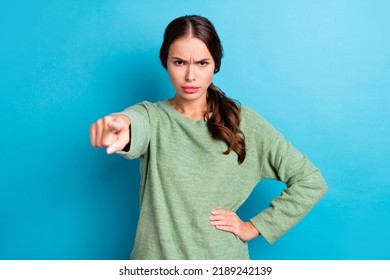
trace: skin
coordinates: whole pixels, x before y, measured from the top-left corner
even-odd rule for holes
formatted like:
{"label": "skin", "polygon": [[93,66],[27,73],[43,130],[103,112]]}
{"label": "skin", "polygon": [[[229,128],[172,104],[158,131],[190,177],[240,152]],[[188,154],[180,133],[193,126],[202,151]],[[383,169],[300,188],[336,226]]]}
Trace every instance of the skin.
{"label": "skin", "polygon": [[[170,81],[176,92],[175,96],[169,102],[174,108],[185,116],[196,121],[203,119],[206,111],[207,101],[206,103],[207,90],[213,80],[215,65],[214,61],[206,45],[200,40],[194,37],[188,36],[176,40],[172,43],[169,49],[167,64],[167,68]],[[107,116],[94,122],[90,128],[90,138],[92,147],[105,147],[108,154],[120,151],[129,143],[129,127],[132,121],[125,115],[118,114]],[[258,231],[251,222],[245,222],[240,219],[235,212],[223,209],[214,209],[209,218],[209,224],[219,230],[229,232],[234,234],[244,241],[248,241],[260,235]]]}
{"label": "skin", "polygon": [[[175,96],[170,101],[172,106],[184,115],[194,120],[199,120],[203,118],[206,111],[207,101],[206,103],[207,90],[213,79],[215,64],[211,55],[205,44],[199,39],[192,37],[184,37],[176,40],[170,45],[167,62],[167,68],[170,81],[176,92]],[[190,93],[185,91],[185,87],[197,87],[196,91]]]}
{"label": "skin", "polygon": [[130,133],[129,129],[131,122],[130,118],[122,114],[116,115],[109,115],[97,120],[97,121],[90,126],[90,141],[92,146],[97,148],[106,147],[107,154],[111,154],[122,150],[130,141]]}

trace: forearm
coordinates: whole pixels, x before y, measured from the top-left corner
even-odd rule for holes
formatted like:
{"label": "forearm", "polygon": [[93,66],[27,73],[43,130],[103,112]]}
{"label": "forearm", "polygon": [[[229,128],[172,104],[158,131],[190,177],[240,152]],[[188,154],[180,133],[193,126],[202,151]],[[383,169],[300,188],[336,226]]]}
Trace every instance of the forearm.
{"label": "forearm", "polygon": [[288,187],[282,192],[282,195],[272,201],[270,207],[266,209],[250,220],[257,229],[269,243],[273,243],[297,224],[313,207],[323,196],[326,192],[328,187],[319,170],[315,170],[304,178]]}

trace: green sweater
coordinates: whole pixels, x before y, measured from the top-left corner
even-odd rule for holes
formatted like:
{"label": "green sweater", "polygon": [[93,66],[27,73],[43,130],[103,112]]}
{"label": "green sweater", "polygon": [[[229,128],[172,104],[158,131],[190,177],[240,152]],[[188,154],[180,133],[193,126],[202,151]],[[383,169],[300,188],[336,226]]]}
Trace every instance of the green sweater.
{"label": "green sweater", "polygon": [[186,117],[177,111],[166,100],[158,103],[143,102],[128,108],[123,111],[131,120],[131,143],[129,152],[118,152],[128,159],[140,158],[141,164],[140,213],[133,252],[132,250],[131,259],[249,259],[247,243],[242,241],[232,233],[217,230],[209,224],[209,217],[213,209],[225,209],[235,211],[243,204],[257,184],[265,177],[285,182],[287,187],[278,198],[274,199],[269,207],[250,220],[268,242],[273,243],[300,221],[321,198],[327,190],[327,186],[319,170],[278,133],[275,129],[254,111],[243,107],[241,111],[241,129],[245,135],[247,152],[245,160],[240,166],[237,162],[237,154],[232,152],[228,155],[223,154],[227,147],[224,142],[211,139],[205,120],[195,121]]}

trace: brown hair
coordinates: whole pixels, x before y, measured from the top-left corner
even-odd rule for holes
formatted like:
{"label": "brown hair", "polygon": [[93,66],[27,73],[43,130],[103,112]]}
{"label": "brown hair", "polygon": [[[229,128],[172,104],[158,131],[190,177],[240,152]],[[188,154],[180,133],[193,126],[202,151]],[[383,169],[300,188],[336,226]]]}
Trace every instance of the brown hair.
{"label": "brown hair", "polygon": [[[223,91],[212,83],[208,88],[207,103],[207,110],[205,116],[207,123],[208,129],[214,139],[225,141],[228,147],[224,154],[229,154],[232,150],[237,153],[239,165],[244,161],[246,154],[245,141],[245,137],[240,128],[240,105],[237,101],[227,97]],[[185,36],[189,34],[204,42],[211,54],[215,64],[214,74],[220,70],[223,49],[219,37],[212,23],[207,19],[200,16],[192,15],[190,16],[185,16],[174,19],[167,27],[164,34],[164,39],[160,51],[160,59],[163,67],[167,69],[167,62],[170,45],[177,39]]]}

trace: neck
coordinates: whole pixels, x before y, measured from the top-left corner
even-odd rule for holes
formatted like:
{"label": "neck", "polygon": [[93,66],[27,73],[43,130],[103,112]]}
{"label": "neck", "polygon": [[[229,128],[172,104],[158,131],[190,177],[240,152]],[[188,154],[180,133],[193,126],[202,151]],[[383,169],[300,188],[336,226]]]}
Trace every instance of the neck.
{"label": "neck", "polygon": [[199,120],[203,119],[207,110],[207,104],[206,100],[191,100],[193,101],[182,100],[178,99],[176,95],[175,97],[169,100],[170,103],[172,107],[185,116],[194,120]]}

